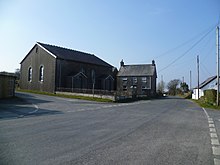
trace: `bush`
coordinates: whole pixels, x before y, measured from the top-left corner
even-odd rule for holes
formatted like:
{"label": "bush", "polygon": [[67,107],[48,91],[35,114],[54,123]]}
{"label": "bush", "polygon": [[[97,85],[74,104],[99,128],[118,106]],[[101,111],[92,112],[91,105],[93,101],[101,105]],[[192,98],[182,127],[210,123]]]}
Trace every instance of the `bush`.
{"label": "bush", "polygon": [[216,101],[217,93],[217,91],[213,89],[208,89],[210,90],[205,90],[204,93],[205,101],[208,103],[212,103],[213,105]]}

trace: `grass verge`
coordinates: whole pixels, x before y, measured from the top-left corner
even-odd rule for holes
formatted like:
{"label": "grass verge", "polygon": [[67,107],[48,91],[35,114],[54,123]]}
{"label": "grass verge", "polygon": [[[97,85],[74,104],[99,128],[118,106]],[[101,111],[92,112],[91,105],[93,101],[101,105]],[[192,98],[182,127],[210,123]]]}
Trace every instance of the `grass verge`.
{"label": "grass verge", "polygon": [[103,98],[93,97],[85,96],[71,95],[61,94],[57,94],[46,92],[31,90],[16,89],[16,91],[20,92],[24,92],[38,94],[46,95],[51,96],[61,97],[65,98],[78,99],[91,101],[102,102],[114,102],[110,99]]}
{"label": "grass verge", "polygon": [[202,107],[207,108],[213,109],[220,110],[220,106],[217,106],[210,103],[204,102],[205,101],[190,99],[193,101],[198,104],[198,105]]}

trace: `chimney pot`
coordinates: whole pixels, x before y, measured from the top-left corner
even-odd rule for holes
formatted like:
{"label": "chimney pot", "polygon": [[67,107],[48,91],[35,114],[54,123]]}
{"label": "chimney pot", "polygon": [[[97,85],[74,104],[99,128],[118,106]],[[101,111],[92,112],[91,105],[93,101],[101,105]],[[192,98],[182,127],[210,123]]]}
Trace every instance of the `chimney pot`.
{"label": "chimney pot", "polygon": [[155,66],[155,60],[152,60],[152,66]]}

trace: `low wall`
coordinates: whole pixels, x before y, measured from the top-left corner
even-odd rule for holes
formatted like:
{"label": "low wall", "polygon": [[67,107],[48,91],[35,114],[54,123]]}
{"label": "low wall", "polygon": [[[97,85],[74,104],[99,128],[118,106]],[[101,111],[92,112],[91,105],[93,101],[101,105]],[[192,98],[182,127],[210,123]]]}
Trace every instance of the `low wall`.
{"label": "low wall", "polygon": [[109,99],[115,101],[115,96],[109,95],[102,95],[96,94],[92,95],[94,94],[79,93],[65,92],[61,92],[57,91],[54,93],[59,94],[69,95],[80,96],[84,96],[91,97],[102,98]]}
{"label": "low wall", "polygon": [[4,98],[13,97],[15,93],[15,82],[16,78],[13,74],[5,73],[0,73],[0,98]]}

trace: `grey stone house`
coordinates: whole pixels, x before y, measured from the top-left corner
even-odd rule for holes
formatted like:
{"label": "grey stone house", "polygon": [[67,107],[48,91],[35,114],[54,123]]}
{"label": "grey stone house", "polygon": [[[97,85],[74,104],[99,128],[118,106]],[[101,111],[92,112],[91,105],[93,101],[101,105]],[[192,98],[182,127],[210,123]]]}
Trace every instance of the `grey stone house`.
{"label": "grey stone house", "polygon": [[54,92],[61,89],[92,89],[94,84],[94,89],[107,90],[115,90],[116,86],[116,79],[117,69],[111,65],[96,56],[92,54],[82,52],[74,50],[56,46],[37,42],[21,62],[21,69],[20,87],[21,89],[36,90],[50,92]]}
{"label": "grey stone house", "polygon": [[145,97],[154,96],[156,93],[156,83],[157,75],[155,62],[153,59],[152,64],[134,65],[125,65],[122,59],[120,68],[118,73],[117,74],[117,95],[121,98],[140,97]]}

